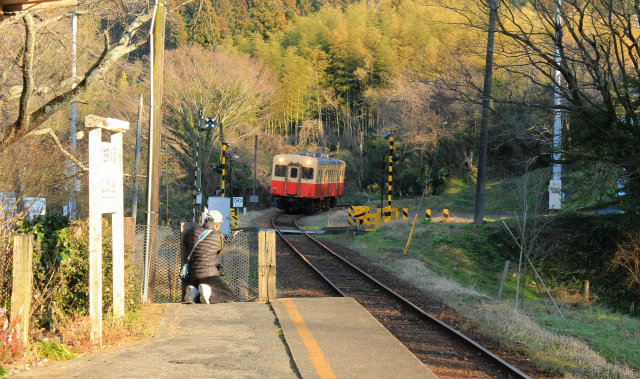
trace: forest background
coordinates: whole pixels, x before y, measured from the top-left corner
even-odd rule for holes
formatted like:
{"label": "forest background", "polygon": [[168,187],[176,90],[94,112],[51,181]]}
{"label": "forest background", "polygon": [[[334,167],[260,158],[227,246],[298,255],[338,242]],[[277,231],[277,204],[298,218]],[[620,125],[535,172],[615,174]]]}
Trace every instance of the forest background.
{"label": "forest background", "polygon": [[[253,192],[253,136],[258,135],[257,193],[267,206],[270,160],[274,153],[306,151],[328,153],[347,162],[348,193],[385,191],[387,144],[380,136],[394,132],[399,158],[394,171],[397,195],[439,194],[452,179],[471,183],[476,179],[489,5],[494,3],[452,1],[306,2],[201,0],[182,3],[168,2],[164,96],[160,219],[166,222],[191,218],[199,116],[216,118],[225,128],[225,140],[230,143],[227,195],[246,196]],[[637,118],[635,112],[638,58],[637,29],[633,4],[583,1],[563,6],[561,25],[566,31],[556,28],[555,3],[539,1],[495,3],[498,13],[489,144],[489,176],[498,180],[550,165],[553,113],[553,85],[558,83],[564,102],[563,145],[565,175],[576,173],[563,189],[568,197],[584,198],[582,203],[615,199],[618,187],[624,186],[628,197],[637,198],[638,167]],[[34,28],[36,64],[32,70],[31,98],[24,102],[22,49],[17,52],[9,46],[23,46],[27,29],[17,20],[3,20],[2,75],[0,105],[6,122],[2,133],[3,191],[21,196],[46,197],[50,209],[63,209],[71,176],[86,180],[85,170],[72,170],[58,163],[67,158],[59,147],[67,148],[68,114],[60,105],[70,103],[70,96],[57,103],[53,113],[51,103],[66,93],[61,88],[83,77],[70,78],[71,35],[67,17],[51,16]],[[77,110],[80,127],[86,114],[97,114],[137,122],[138,96],[148,97],[148,46],[141,37],[135,43],[128,40],[126,59],[113,60],[94,84],[87,85]],[[103,35],[120,44],[135,23],[141,36],[149,4],[139,1],[115,2],[85,2],[86,9],[79,19],[77,71],[89,73],[99,56]],[[200,155],[204,196],[214,195],[220,187],[218,130],[203,132]],[[125,139],[125,168],[128,190],[132,189],[135,131],[133,127]],[[555,41],[561,41],[560,53],[564,63],[553,62]],[[32,109],[34,115],[28,128],[18,128]],[[86,214],[86,201],[78,201],[80,215]],[[78,141],[78,157],[82,157],[85,140]],[[557,68],[562,76],[558,82],[551,71]],[[31,133],[17,145],[14,137]],[[146,164],[143,160],[140,176],[145,177]],[[143,148],[148,132],[143,127]]]}
{"label": "forest background", "polygon": [[[636,207],[640,192],[640,123],[637,112],[640,65],[638,5],[626,0],[556,2],[543,0],[471,1],[415,0],[353,1],[207,0],[180,2],[172,0],[167,3],[159,218],[164,225],[192,219],[196,155],[201,163],[203,194],[212,197],[221,186],[219,128],[202,132],[198,155],[198,128],[202,117],[214,117],[223,127],[227,149],[227,197],[252,195],[254,174],[261,207],[270,206],[269,185],[272,155],[298,151],[322,152],[347,161],[345,204],[385,198],[389,142],[381,136],[394,132],[398,159],[394,164],[394,199],[440,195],[475,186],[478,169],[490,7],[497,11],[490,116],[488,127],[488,179],[496,183],[534,172],[547,184],[552,163],[562,163],[565,210],[610,203],[629,211],[626,216],[609,215],[595,221],[579,215],[558,219],[543,231],[530,227],[528,241],[551,240],[563,230],[562,255],[542,252],[558,259],[556,281],[580,283],[600,274],[602,296],[616,301],[620,309],[635,316],[640,288],[640,236]],[[142,152],[146,151],[148,138],[149,51],[147,41],[152,4],[138,0],[120,1],[82,0],[77,9],[44,10],[7,16],[0,23],[0,131],[1,253],[8,258],[10,232],[29,209],[25,197],[46,197],[48,211],[61,214],[76,179],[82,183],[76,196],[79,220],[87,218],[87,140],[82,138],[84,116],[92,114],[126,120],[133,126],[125,135],[125,198],[128,205],[136,177],[139,181],[138,224],[144,223],[147,156],[144,152],[137,177],[134,170],[138,100],[142,95]],[[84,262],[82,237],[71,244],[70,237],[84,234],[82,220],[67,229],[68,221],[54,216],[42,224],[21,224],[22,229],[51,237],[52,252],[51,267],[64,261],[68,251],[77,262]],[[38,289],[59,297],[59,308],[81,310],[82,301],[68,296],[78,289],[48,281],[59,292]],[[562,160],[552,161],[553,120],[555,111],[562,111]],[[77,76],[71,74],[72,46],[70,17],[78,13]],[[77,101],[77,145],[70,145],[69,108]],[[64,277],[42,263],[42,278]],[[502,193],[502,199],[527,196],[527,189]],[[253,169],[253,136],[258,136],[257,170]],[[54,323],[45,307],[41,307],[43,324]],[[510,244],[503,230],[492,242]],[[553,104],[554,84],[563,100],[558,106]],[[513,212],[513,207],[494,207],[492,211]]]}

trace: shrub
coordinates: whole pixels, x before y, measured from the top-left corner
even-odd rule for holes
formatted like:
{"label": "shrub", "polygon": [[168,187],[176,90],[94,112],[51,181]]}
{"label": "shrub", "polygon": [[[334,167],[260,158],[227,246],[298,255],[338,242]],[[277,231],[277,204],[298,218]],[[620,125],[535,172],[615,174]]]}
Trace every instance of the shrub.
{"label": "shrub", "polygon": [[[87,315],[89,308],[89,259],[88,224],[87,220],[70,221],[65,217],[52,213],[43,216],[39,216],[32,220],[23,220],[18,223],[17,232],[34,234],[35,240],[33,264],[34,272],[33,301],[31,310],[33,327],[37,329],[44,328],[51,331],[56,331],[56,325],[72,315]],[[105,312],[111,308],[112,300],[112,263],[111,234],[106,221],[103,225],[103,249],[102,253],[103,281],[103,300]],[[133,275],[124,275],[128,278],[125,290],[129,294],[133,293]],[[139,303],[137,297],[132,297],[133,301],[128,301],[127,306],[136,308]],[[128,270],[133,269],[129,265]]]}
{"label": "shrub", "polygon": [[17,318],[9,323],[9,322],[6,316],[6,308],[0,308],[0,364],[9,363],[21,356],[24,348],[24,344],[18,333],[16,326],[17,322]]}

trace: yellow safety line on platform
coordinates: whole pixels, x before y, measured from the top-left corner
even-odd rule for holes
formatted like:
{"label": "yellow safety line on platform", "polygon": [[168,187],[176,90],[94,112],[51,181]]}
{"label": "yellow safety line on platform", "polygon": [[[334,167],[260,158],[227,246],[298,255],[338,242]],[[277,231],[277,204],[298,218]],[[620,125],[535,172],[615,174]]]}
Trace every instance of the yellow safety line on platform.
{"label": "yellow safety line on platform", "polygon": [[323,352],[314,338],[312,333],[304,321],[292,299],[290,298],[282,299],[282,300],[289,315],[297,330],[299,335],[308,351],[312,362],[320,378],[325,379],[336,379],[335,375],[332,371],[329,364],[326,360]]}

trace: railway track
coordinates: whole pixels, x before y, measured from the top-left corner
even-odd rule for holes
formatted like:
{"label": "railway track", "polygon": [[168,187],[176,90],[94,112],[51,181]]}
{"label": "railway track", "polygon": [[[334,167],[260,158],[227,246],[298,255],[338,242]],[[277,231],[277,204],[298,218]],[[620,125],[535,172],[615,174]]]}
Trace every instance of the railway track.
{"label": "railway track", "polygon": [[[308,265],[318,278],[328,285],[333,295],[352,297],[362,305],[440,378],[528,378],[530,377],[467,336],[427,312],[423,308],[437,308],[438,304],[416,304],[347,260],[331,249],[315,239],[298,227],[295,218],[289,215],[278,214],[272,218],[272,225],[283,241]],[[302,233],[297,236],[286,236],[280,231],[285,227],[289,229],[294,228]]]}

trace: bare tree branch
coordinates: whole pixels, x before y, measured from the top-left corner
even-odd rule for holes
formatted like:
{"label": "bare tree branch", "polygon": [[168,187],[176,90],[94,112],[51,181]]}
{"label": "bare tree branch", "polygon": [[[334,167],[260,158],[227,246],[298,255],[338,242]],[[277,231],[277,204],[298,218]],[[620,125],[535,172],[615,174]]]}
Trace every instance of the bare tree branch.
{"label": "bare tree branch", "polygon": [[40,129],[42,130],[33,131],[27,135],[30,136],[34,136],[48,134],[54,141],[56,145],[63,154],[66,157],[75,163],[79,167],[84,171],[88,171],[88,167],[81,162],[67,150],[63,146],[57,136],[51,128]]}
{"label": "bare tree branch", "polygon": [[[122,34],[116,42],[111,44],[105,32],[104,39],[104,46],[100,55],[83,76],[79,77],[77,86],[67,90],[49,100],[33,111],[29,112],[29,99],[34,89],[33,67],[34,41],[38,28],[32,14],[28,13],[22,15],[26,27],[25,49],[23,63],[23,87],[17,119],[11,124],[0,130],[0,152],[12,144],[18,141],[30,132],[36,129],[50,118],[59,110],[80,99],[89,89],[92,85],[101,80],[113,65],[122,57],[144,44],[148,37],[148,31],[144,30],[144,35],[137,37],[144,25],[150,21],[152,14],[144,13],[137,16],[126,27]],[[58,17],[59,19],[71,14],[69,13]]]}

